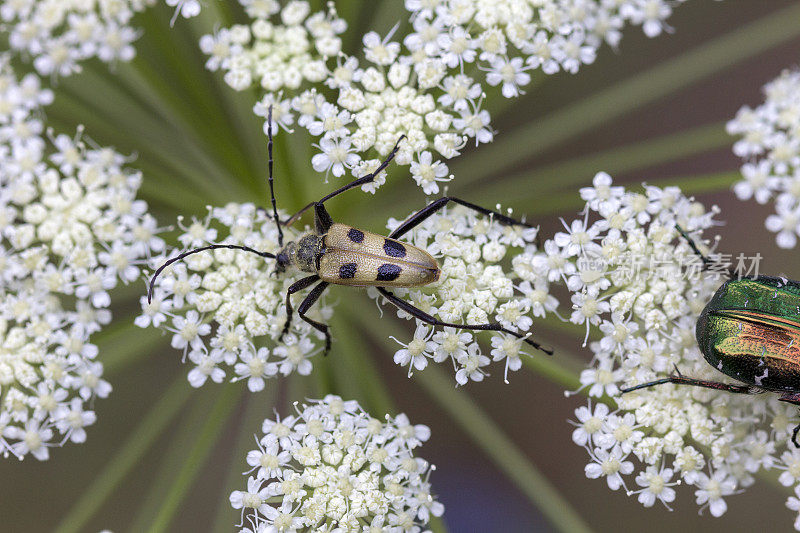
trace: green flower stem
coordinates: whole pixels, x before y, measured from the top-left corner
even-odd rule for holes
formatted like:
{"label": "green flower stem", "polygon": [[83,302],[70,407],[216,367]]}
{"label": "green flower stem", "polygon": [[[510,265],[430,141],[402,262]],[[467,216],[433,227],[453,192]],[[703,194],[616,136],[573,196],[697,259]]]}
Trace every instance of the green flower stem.
{"label": "green flower stem", "polygon": [[[125,89],[132,92],[149,105],[150,121],[160,121],[160,131],[174,130],[164,136],[180,139],[180,144],[174,151],[176,156],[188,162],[199,162],[196,168],[188,177],[197,182],[209,193],[218,192],[221,184],[233,188],[233,193],[242,193],[241,184],[232,179],[236,175],[228,168],[226,160],[208,148],[210,132],[206,131],[212,125],[210,121],[201,125],[192,123],[197,114],[190,117],[185,116],[186,112],[178,109],[162,96],[164,91],[163,82],[147,63],[138,62],[135,69],[128,65],[120,69],[117,78]],[[214,132],[217,139],[233,136],[240,138],[252,137],[259,130],[255,129],[242,137],[242,132],[226,130],[220,132],[218,124]],[[248,179],[253,174],[247,173]]]}
{"label": "green flower stem", "polygon": [[335,385],[331,367],[335,365],[329,356],[325,356],[320,352],[314,357],[313,366],[313,370],[310,377],[313,379],[314,398],[322,398],[327,395],[339,390],[343,390]]}
{"label": "green flower stem", "polygon": [[[150,468],[154,471],[153,479],[147,482],[148,489],[145,495],[138,504],[138,509],[132,521],[126,527],[131,531],[148,531],[147,527],[159,513],[165,501],[180,468],[185,464],[187,453],[197,441],[200,428],[206,420],[214,405],[215,395],[208,390],[197,391],[188,407],[176,420],[175,427],[168,430],[168,436],[163,445],[159,447],[159,455]],[[185,382],[185,387],[190,388],[189,384]]]}
{"label": "green flower stem", "polygon": [[[80,77],[67,79],[52,107],[58,109],[60,97],[67,96],[83,105],[81,112],[72,116],[76,124],[85,121],[89,137],[95,135],[94,130],[101,124],[104,128],[104,142],[107,138],[115,145],[127,150],[130,146],[132,137],[138,141],[135,148],[160,159],[192,180],[194,184],[212,194],[219,185],[219,176],[224,177],[224,171],[198,145],[186,141],[186,129],[177,127],[159,117],[156,111],[140,104],[117,85],[117,78],[101,75],[87,69]],[[131,71],[127,68],[121,68],[122,73]],[[216,174],[217,180],[209,174]]]}
{"label": "green flower stem", "polygon": [[[100,359],[103,363],[106,376],[115,376],[135,363],[162,351],[159,349],[169,344],[170,337],[156,328],[151,327],[145,328],[140,328],[133,325],[131,319],[119,322],[125,327],[114,327],[112,331],[107,332],[103,329],[104,336],[93,341],[98,347]],[[175,352],[176,359],[180,356]]]}
{"label": "green flower stem", "polygon": [[[207,89],[213,88],[214,83],[198,83],[198,80],[208,80],[212,75],[205,70],[197,42],[186,29],[191,20],[171,28],[164,22],[172,16],[171,9],[161,3],[148,10],[141,18],[141,26],[149,37],[140,44],[140,58],[133,63],[138,68],[147,65],[158,73],[161,87],[160,91],[191,125],[196,133],[204,138],[203,148],[212,153],[234,175],[253,175],[245,161],[246,157],[240,150],[232,134],[221,135],[217,126],[230,123],[220,104],[227,98]],[[173,87],[181,87],[181,92],[175,92]],[[170,50],[170,54],[164,54],[162,50]],[[198,113],[197,109],[203,109],[203,114]],[[234,131],[228,126],[227,131]],[[206,121],[203,117],[211,119]]]}
{"label": "green flower stem", "polygon": [[[337,307],[337,311],[334,316],[334,323],[337,327],[333,330],[335,334],[334,348],[332,357],[341,358],[343,370],[340,377],[343,385],[354,388],[359,394],[359,398],[367,398],[362,406],[375,416],[381,418],[383,414],[397,412],[396,407],[385,383],[377,369],[361,328],[350,327],[346,329],[342,327],[346,324],[360,324],[363,320],[363,312],[379,312],[371,307],[372,301],[363,296],[359,299],[363,305],[341,305]],[[375,321],[385,321],[376,316]]]}
{"label": "green flower stem", "polygon": [[[726,133],[724,124],[717,123],[667,135],[577,158],[533,170],[526,171],[481,185],[480,192],[490,198],[513,198],[515,204],[528,206],[547,192],[559,191],[560,195],[580,199],[574,189],[579,186],[589,186],[596,171],[606,171],[613,176],[625,172],[629,172],[680,159],[732,145],[732,138]],[[570,191],[566,196],[562,191]],[[555,208],[547,212],[557,212]]]}
{"label": "green flower stem", "polygon": [[345,399],[357,399],[363,408],[371,412],[377,412],[371,398],[366,399],[365,380],[355,366],[353,354],[356,350],[363,349],[363,344],[360,340],[360,332],[350,317],[338,312],[339,305],[330,322],[330,327],[334,337],[331,353],[327,359],[334,361],[330,366],[333,382],[333,389]]}
{"label": "green flower stem", "polygon": [[[205,182],[206,173],[192,167],[185,150],[168,139],[180,138],[175,133],[162,138],[158,134],[163,128],[151,122],[145,113],[122,126],[114,117],[104,117],[91,105],[77,96],[71,96],[67,90],[63,89],[53,105],[48,111],[49,123],[59,131],[73,132],[77,124],[82,123],[86,125],[89,137],[111,145],[125,146],[133,135],[141,141],[137,149],[141,156],[132,166],[143,171],[150,179],[144,180],[139,195],[149,196],[148,200],[180,210],[185,212],[187,204],[198,204],[202,206],[207,204],[212,185]],[[195,187],[187,188],[180,180],[190,181]],[[220,190],[215,190],[215,196],[219,196]],[[133,123],[140,118],[143,122]]]}
{"label": "green flower stem", "polygon": [[[274,404],[275,396],[275,388],[268,385],[264,392],[256,394],[245,393],[244,405],[244,414],[236,419],[237,426],[230,433],[236,435],[236,441],[233,447],[226,450],[227,464],[227,475],[224,485],[219,488],[217,499],[218,503],[213,526],[209,531],[229,531],[232,524],[238,523],[239,511],[233,509],[229,502],[230,492],[246,487],[246,478],[241,474],[250,468],[245,462],[245,458],[248,451],[255,449],[256,441],[261,434],[261,429],[263,420],[274,416],[271,408]],[[245,382],[240,382],[239,386],[245,386]],[[278,502],[282,501],[281,497]]]}
{"label": "green flower stem", "polygon": [[684,194],[689,195],[723,191],[728,189],[737,181],[743,179],[739,171],[726,171],[697,175],[678,177],[655,181],[652,183],[678,186]]}
{"label": "green flower stem", "polygon": [[181,503],[188,494],[189,489],[206,462],[208,456],[217,442],[221,430],[231,412],[238,403],[244,390],[242,383],[230,383],[223,386],[218,398],[210,412],[206,411],[204,415],[205,422],[199,431],[193,432],[195,444],[187,453],[183,453],[184,459],[183,465],[176,475],[162,502],[158,513],[147,531],[155,533],[169,530],[171,524],[177,510]]}
{"label": "green flower stem", "polygon": [[674,59],[666,61],[654,67],[540,119],[531,120],[530,124],[512,131],[480,149],[480,158],[461,158],[451,163],[451,169],[458,178],[460,187],[483,180],[498,173],[498,162],[503,162],[503,167],[508,168],[601,124],[621,116],[748,58],[755,56],[800,34],[800,3],[790,7],[776,11],[741,28],[703,44]]}
{"label": "green flower stem", "polygon": [[79,499],[55,529],[56,533],[68,533],[82,531],[95,512],[102,506],[121,482],[139,463],[145,453],[166,428],[188,399],[191,391],[186,382],[184,376],[179,376],[161,396],[159,400],[126,439],[122,441],[121,448],[108,463],[104,469],[84,491]]}
{"label": "green flower stem", "polygon": [[[254,114],[253,107],[258,99],[258,92],[253,88],[243,91],[235,91],[225,82],[221,72],[211,73],[204,67],[208,57],[201,50],[199,46],[200,39],[224,22],[218,13],[203,9],[199,17],[193,19],[187,26],[189,37],[188,46],[194,58],[194,63],[199,69],[198,76],[203,75],[210,80],[208,85],[212,92],[212,96],[218,103],[219,112],[222,118],[227,121],[230,134],[226,142],[235,149],[232,157],[238,157],[246,172],[237,173],[235,168],[231,169],[235,178],[254,193],[260,192],[262,184],[253,179],[266,177],[266,136],[263,132],[263,120]],[[215,128],[209,131],[212,144],[216,144],[220,134]]]}
{"label": "green flower stem", "polygon": [[564,350],[562,346],[558,345],[558,350],[554,348],[555,356],[561,360],[561,365],[555,365],[549,364],[548,357],[537,352],[530,356],[522,356],[523,365],[537,374],[554,383],[557,383],[562,386],[567,390],[575,390],[581,385],[578,376],[585,365],[579,366],[574,364],[581,359],[575,354]]}
{"label": "green flower stem", "polygon": [[558,490],[535,467],[525,455],[503,432],[484,411],[479,408],[466,393],[454,388],[452,379],[448,377],[437,366],[433,365],[418,374],[414,377],[436,401],[441,407],[445,409],[483,450],[527,496],[540,512],[545,515],[556,530],[570,533],[587,532],[591,530],[569,503],[559,494]]}

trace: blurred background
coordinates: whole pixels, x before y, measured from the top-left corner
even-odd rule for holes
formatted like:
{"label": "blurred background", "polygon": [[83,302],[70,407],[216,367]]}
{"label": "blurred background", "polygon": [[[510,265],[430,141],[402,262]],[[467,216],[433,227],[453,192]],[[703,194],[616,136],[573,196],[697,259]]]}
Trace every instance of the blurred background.
{"label": "blurred background", "polygon": [[[789,530],[796,516],[783,505],[790,490],[764,478],[744,494],[727,498],[729,510],[722,518],[698,515],[692,492],[679,487],[672,513],[659,504],[646,510],[635,499],[583,475],[589,456],[571,441],[573,410],[586,402],[582,396],[563,397],[591,356],[582,346],[582,329],[548,323],[533,323],[537,338],[555,347],[557,361],[569,377],[542,376],[533,364],[503,383],[502,372],[456,390],[448,368],[429,369],[408,379],[406,369],[391,362],[397,346],[386,333],[414,327],[388,311],[382,319],[363,291],[334,287],[334,346],[328,359],[315,358],[312,376],[270,380],[262,393],[250,394],[242,382],[191,389],[180,356],[156,330],[132,327],[145,286],[137,282],[112,294],[114,322],[94,338],[114,393],[94,405],[98,418],[86,443],[53,450],[49,462],[0,460],[0,496],[3,531],[148,531],[230,531],[240,516],[227,501],[231,491],[245,487],[245,457],[264,418],[291,410],[291,400],[320,397],[330,391],[361,402],[375,414],[405,412],[413,423],[427,424],[434,434],[418,453],[438,467],[430,480],[446,509],[443,520],[448,531],[521,532],[554,530],[541,506],[569,505],[594,531]],[[488,100],[496,139],[447,163],[456,177],[447,192],[489,206],[499,202],[539,224],[547,239],[582,207],[578,193],[600,169],[609,172],[618,184],[678,185],[708,206],[719,204],[723,252],[763,255],[762,272],[798,278],[798,251],[779,250],[763,222],[773,207],[738,201],[730,190],[741,166],[723,126],[742,105],[762,103],[761,86],[799,61],[800,20],[786,20],[781,11],[798,3],[785,0],[691,0],[677,7],[668,22],[674,31],[649,40],[638,27],[626,27],[618,51],[603,46],[595,62],[574,75],[535,76],[524,97]],[[236,93],[202,66],[205,60],[196,45],[200,36],[245,18],[237,3],[206,0],[200,17],[169,26],[172,10],[160,4],[140,15],[136,60],[108,69],[90,62],[82,74],[59,81],[47,123],[68,133],[81,121],[92,140],[138,156],[131,165],[145,173],[140,193],[162,225],[173,224],[177,216],[204,215],[206,205],[237,201],[267,205],[266,149],[260,120],[251,113],[255,93]],[[334,219],[381,233],[389,216],[402,217],[425,204],[426,198],[402,168],[390,167],[387,186],[375,195],[347,194],[328,206]],[[312,139],[299,127],[293,135],[279,134],[276,146],[276,193],[280,207],[290,212],[339,184],[325,184],[311,168]],[[364,2],[346,35],[355,38],[373,29],[383,36],[404,15],[399,2]],[[497,438],[509,439],[520,455],[498,459],[488,452]],[[541,485],[521,482],[514,472],[524,471]],[[188,176],[205,176],[206,187],[191,186]],[[569,299],[560,294],[562,315],[567,312]]]}

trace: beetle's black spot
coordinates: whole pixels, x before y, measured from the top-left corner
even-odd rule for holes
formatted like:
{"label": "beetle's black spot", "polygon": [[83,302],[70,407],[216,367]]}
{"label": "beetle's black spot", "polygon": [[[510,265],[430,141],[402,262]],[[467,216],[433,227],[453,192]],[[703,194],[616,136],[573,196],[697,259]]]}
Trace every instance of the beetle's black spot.
{"label": "beetle's black spot", "polygon": [[351,228],[348,232],[347,236],[352,242],[359,243],[363,242],[365,236],[363,232],[355,228]]}
{"label": "beetle's black spot", "polygon": [[407,254],[406,249],[401,243],[391,240],[386,239],[383,248],[386,254],[391,257],[403,257]]}
{"label": "beetle's black spot", "polygon": [[354,277],[357,270],[357,263],[345,263],[340,266],[339,273],[339,277],[342,279],[351,279]]}
{"label": "beetle's black spot", "polygon": [[377,281],[393,281],[398,278],[402,270],[402,268],[396,265],[386,263],[388,264],[382,264],[378,269],[378,274],[376,278]]}

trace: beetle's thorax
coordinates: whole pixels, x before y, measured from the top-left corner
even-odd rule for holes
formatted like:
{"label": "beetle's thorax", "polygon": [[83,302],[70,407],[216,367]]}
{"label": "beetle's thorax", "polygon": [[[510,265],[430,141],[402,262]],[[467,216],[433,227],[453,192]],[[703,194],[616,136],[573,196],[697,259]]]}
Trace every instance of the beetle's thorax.
{"label": "beetle's thorax", "polygon": [[280,273],[290,266],[304,272],[317,272],[319,265],[319,259],[324,251],[324,238],[313,233],[304,234],[298,241],[290,241],[276,254],[277,269]]}

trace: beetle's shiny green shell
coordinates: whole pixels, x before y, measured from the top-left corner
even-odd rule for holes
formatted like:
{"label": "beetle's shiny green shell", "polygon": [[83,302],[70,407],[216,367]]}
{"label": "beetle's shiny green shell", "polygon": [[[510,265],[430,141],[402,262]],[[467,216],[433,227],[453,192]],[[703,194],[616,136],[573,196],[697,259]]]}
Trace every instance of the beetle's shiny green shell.
{"label": "beetle's shiny green shell", "polygon": [[701,313],[696,325],[696,335],[698,344],[708,363],[727,375],[740,381],[766,390],[800,392],[800,282],[780,277],[760,276],[752,279],[745,278],[729,280],[721,286]]}

